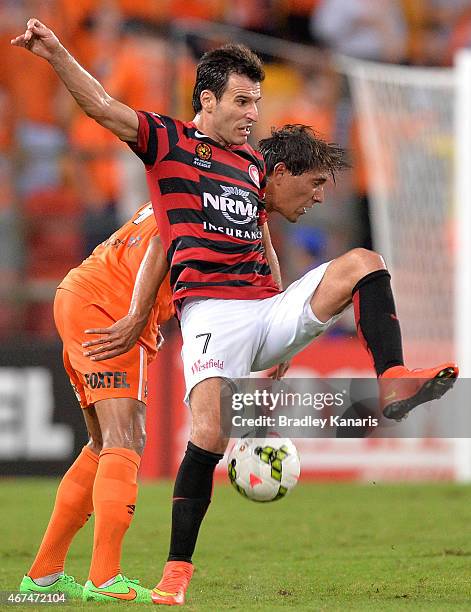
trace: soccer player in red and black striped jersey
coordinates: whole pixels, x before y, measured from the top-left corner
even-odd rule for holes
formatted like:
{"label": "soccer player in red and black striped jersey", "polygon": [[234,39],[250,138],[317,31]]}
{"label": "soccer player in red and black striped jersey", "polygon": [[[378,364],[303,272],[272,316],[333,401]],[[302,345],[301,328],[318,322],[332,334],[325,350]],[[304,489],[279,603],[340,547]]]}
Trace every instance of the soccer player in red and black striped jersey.
{"label": "soccer player in red and black striped jersey", "polygon": [[[241,299],[261,299],[275,295],[279,292],[268,265],[262,243],[263,232],[268,234],[263,199],[265,176],[263,157],[245,142],[257,115],[256,104],[259,97],[259,86],[251,85],[250,76],[233,76],[236,99],[232,133],[225,135],[228,140],[245,141],[237,145],[222,144],[199,130],[195,122],[184,122],[152,113],[138,111],[139,124],[137,139],[131,146],[145,163],[149,185],[162,241],[171,269],[171,283],[176,303],[191,297]],[[246,52],[234,46],[231,51],[236,57]],[[259,80],[262,74],[254,70],[253,78]],[[231,123],[230,118],[225,124],[230,133]]]}
{"label": "soccer player in red and black striped jersey", "polygon": [[[153,592],[154,603],[182,605],[193,570],[191,561],[200,526],[210,502],[214,470],[227,444],[220,431],[220,395],[225,379],[243,377],[253,370],[263,370],[291,357],[331,325],[347,305],[354,303],[359,336],[372,358],[379,379],[410,378],[410,384],[394,388],[389,403],[384,405],[384,415],[398,419],[419,403],[428,400],[436,378],[458,376],[457,367],[450,363],[413,374],[403,365],[401,337],[388,275],[383,259],[376,253],[358,248],[307,273],[281,293],[277,262],[270,241],[263,201],[265,178],[263,159],[246,143],[252,127],[257,120],[263,70],[259,58],[243,46],[231,45],[206,53],[198,65],[192,105],[196,114],[193,122],[183,122],[152,113],[137,112],[110,97],[99,83],[78,65],[49,28],[34,18],[28,21],[26,32],[11,42],[47,59],[84,111],[132,147],[144,162],[162,242],[167,254],[175,300],[180,311],[187,396],[192,410],[192,436],[175,482],[170,553],[163,577]],[[323,186],[334,169],[335,151],[305,130],[282,129],[261,143],[270,178],[270,195],[266,200],[267,212],[277,211],[293,222],[312,205],[323,202]]]}

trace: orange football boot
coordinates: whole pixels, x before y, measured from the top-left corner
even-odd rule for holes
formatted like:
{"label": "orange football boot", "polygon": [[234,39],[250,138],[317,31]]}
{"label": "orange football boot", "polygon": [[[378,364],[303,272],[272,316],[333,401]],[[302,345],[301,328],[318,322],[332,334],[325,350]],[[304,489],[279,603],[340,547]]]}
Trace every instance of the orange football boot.
{"label": "orange football boot", "polygon": [[182,561],[168,561],[165,565],[162,578],[156,587],[152,590],[151,595],[153,603],[167,605],[183,605],[185,602],[185,594],[193,574],[194,566],[190,563]]}
{"label": "orange football boot", "polygon": [[459,373],[458,365],[450,362],[431,368],[410,370],[403,366],[394,366],[385,371],[379,379],[380,393],[380,399],[383,415],[387,418],[399,421],[405,417],[412,409],[419,405],[441,397],[452,387]]}

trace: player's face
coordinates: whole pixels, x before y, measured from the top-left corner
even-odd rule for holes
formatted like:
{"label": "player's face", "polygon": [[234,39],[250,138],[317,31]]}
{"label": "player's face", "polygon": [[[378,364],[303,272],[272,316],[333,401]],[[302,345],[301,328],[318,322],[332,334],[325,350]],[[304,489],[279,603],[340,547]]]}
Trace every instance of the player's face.
{"label": "player's face", "polygon": [[266,207],[268,212],[275,211],[279,213],[289,221],[294,223],[297,222],[300,216],[307,213],[314,205],[323,203],[324,199],[324,187],[328,177],[328,173],[320,170],[312,170],[296,176],[291,174],[283,163],[276,165],[273,173],[269,178],[266,193]]}
{"label": "player's face", "polygon": [[219,101],[214,98],[213,104],[210,108],[209,120],[215,139],[225,145],[242,145],[246,143],[252,128],[258,119],[258,111],[257,104],[261,97],[260,83],[253,81],[244,75],[230,74],[225,91]]}

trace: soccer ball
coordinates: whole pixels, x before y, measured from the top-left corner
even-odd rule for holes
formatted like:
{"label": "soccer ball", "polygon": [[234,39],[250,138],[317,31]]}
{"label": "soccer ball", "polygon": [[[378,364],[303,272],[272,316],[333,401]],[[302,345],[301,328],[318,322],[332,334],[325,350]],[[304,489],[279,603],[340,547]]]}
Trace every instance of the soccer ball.
{"label": "soccer ball", "polygon": [[300,461],[296,447],[289,438],[241,438],[233,446],[228,457],[228,473],[229,479],[234,488],[243,496],[253,501],[262,502],[275,501],[282,498],[294,488],[300,475]]}

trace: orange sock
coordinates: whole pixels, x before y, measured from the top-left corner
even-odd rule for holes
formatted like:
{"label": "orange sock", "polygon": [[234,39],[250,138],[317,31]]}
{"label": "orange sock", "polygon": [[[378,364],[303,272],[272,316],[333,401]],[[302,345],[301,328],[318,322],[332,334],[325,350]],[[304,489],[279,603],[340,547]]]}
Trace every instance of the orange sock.
{"label": "orange sock", "polygon": [[134,451],[123,448],[107,448],[100,453],[99,464],[93,490],[93,503],[95,514],[94,544],[89,578],[95,586],[100,586],[107,581],[121,572],[120,564],[122,541],[131,522],[134,512],[137,495],[137,475],[140,463],[140,456]]}
{"label": "orange sock", "polygon": [[80,454],[64,476],[58,488],[53,512],[35,560],[28,574],[33,579],[42,577],[63,571],[65,559],[72,540],[76,533],[86,522],[93,511],[92,497],[93,485],[98,465],[98,456],[85,446]]}

